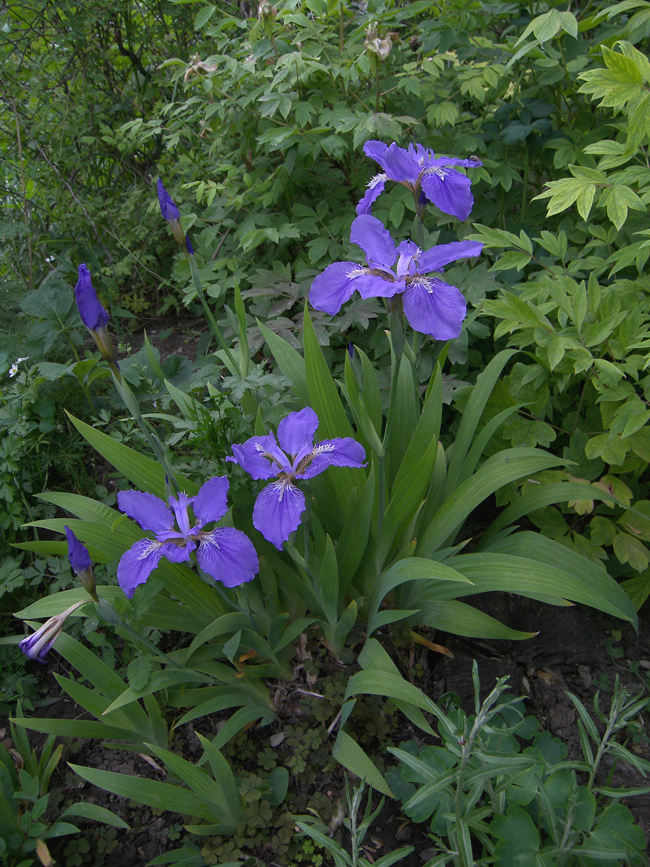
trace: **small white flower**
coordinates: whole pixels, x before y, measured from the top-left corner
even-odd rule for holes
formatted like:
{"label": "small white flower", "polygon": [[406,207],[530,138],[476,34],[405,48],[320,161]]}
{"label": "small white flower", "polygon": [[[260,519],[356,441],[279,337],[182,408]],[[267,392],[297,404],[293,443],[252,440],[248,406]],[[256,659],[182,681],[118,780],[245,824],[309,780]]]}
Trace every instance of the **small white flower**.
{"label": "small white flower", "polygon": [[28,359],[28,357],[19,357],[11,366],[9,371],[9,375],[12,379],[18,372],[18,364]]}

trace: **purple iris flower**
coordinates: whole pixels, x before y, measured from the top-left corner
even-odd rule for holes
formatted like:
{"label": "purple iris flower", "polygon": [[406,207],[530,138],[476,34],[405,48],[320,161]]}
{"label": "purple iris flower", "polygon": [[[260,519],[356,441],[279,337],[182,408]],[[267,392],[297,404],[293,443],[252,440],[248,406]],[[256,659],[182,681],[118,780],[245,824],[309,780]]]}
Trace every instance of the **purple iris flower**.
{"label": "purple iris flower", "polygon": [[263,436],[254,436],[242,444],[234,444],[232,448],[234,456],[226,459],[238,464],[255,479],[276,479],[258,495],[253,512],[253,524],[266,539],[281,550],[283,544],[298,527],[306,507],[304,495],[294,481],[309,479],[321,473],[329,466],[362,468],[365,455],[363,447],[350,437],[322,441],[314,445],[313,439],[320,420],[310,407],[286,416],[278,426],[279,446],[273,433]]}
{"label": "purple iris flower", "polygon": [[[189,561],[191,552],[197,549],[197,560],[202,570],[227,587],[234,587],[252,579],[258,573],[259,563],[254,546],[244,533],[231,527],[215,528],[208,532],[203,529],[205,525],[221,519],[227,511],[227,493],[229,486],[228,478],[216,476],[205,483],[194,498],[180,492],[177,497],[169,497],[169,506],[161,499],[152,494],[133,490],[118,493],[118,504],[120,509],[140,524],[143,529],[154,533],[156,539],[145,538],[135,543],[121,558],[117,570],[118,582],[127,596],[131,599],[137,586],[145,582],[163,556],[175,563]],[[193,527],[188,513],[191,505],[195,521]],[[175,521],[179,529],[174,529]]]}
{"label": "purple iris flower", "polygon": [[92,284],[90,272],[85,264],[81,264],[78,268],[79,278],[74,291],[79,313],[84,324],[89,330],[103,358],[112,365],[116,364],[114,348],[107,327],[109,320],[109,315],[99,300]]}
{"label": "purple iris flower", "polygon": [[387,180],[399,182],[415,193],[423,193],[426,198],[442,211],[465,221],[472,210],[474,200],[471,191],[471,181],[463,174],[455,170],[453,166],[470,167],[482,166],[482,162],[477,159],[462,159],[451,157],[435,157],[434,152],[418,144],[410,144],[408,149],[401,148],[394,142],[390,145],[372,139],[364,144],[364,153],[381,165],[382,171],[371,179],[366,192],[356,209],[357,215],[370,214],[372,205],[383,191]]}
{"label": "purple iris flower", "polygon": [[364,299],[372,297],[391,297],[402,293],[404,314],[414,330],[430,335],[439,340],[448,340],[459,336],[466,313],[466,302],[460,290],[435,277],[426,276],[433,272],[441,272],[447,264],[460,259],[479,255],[483,245],[478,242],[463,241],[440,245],[424,252],[413,241],[405,241],[396,246],[389,232],[377,218],[363,214],[352,222],[351,241],[361,247],[366,255],[368,268],[350,261],[331,264],[313,281],[309,296],[312,307],[334,316],[357,289]]}
{"label": "purple iris flower", "polygon": [[45,663],[47,655],[70,615],[79,608],[92,600],[88,599],[76,603],[63,612],[51,618],[39,627],[36,631],[19,642],[19,647],[29,659]]}

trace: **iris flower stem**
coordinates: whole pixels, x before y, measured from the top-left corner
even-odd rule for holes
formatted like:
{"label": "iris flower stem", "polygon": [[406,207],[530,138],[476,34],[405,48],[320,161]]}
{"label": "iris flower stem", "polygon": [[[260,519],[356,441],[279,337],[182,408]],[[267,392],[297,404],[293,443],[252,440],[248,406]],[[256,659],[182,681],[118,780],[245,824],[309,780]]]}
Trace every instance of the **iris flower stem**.
{"label": "iris flower stem", "polygon": [[176,492],[180,489],[174,470],[168,460],[161,443],[142,415],[137,399],[119,372],[112,368],[115,386],[126,408],[130,413],[140,428],[151,450],[162,467]]}
{"label": "iris flower stem", "polygon": [[193,283],[211,329],[214,336],[221,349],[223,349],[234,370],[240,373],[240,367],[225,342],[225,340],[208,304],[205,295],[194,255],[186,251]]}
{"label": "iris flower stem", "polygon": [[413,194],[415,206],[415,216],[413,226],[413,239],[417,246],[424,249],[424,226],[423,219],[426,208],[426,203],[420,203],[420,187],[418,182],[417,188],[413,190]]}

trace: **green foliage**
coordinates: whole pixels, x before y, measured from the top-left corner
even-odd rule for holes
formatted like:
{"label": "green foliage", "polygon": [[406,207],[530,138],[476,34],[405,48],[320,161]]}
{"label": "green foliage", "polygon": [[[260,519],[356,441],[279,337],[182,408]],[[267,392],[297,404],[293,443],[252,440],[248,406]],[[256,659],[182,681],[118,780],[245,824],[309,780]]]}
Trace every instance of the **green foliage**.
{"label": "green foliage", "polygon": [[[352,790],[346,777],[347,816],[343,820],[343,824],[348,830],[350,838],[350,853],[340,843],[328,837],[326,825],[311,816],[296,817],[296,823],[302,834],[306,835],[331,854],[336,867],[370,867],[371,864],[361,853],[364,840],[371,826],[381,812],[385,799],[384,797],[376,809],[372,811],[372,790],[368,793],[363,818],[360,817],[365,786],[363,782]],[[413,851],[413,846],[407,846],[387,854],[371,862],[378,867],[387,867],[400,861]]]}
{"label": "green foliage", "polygon": [[30,745],[25,732],[11,724],[10,730],[14,748],[11,752],[0,744],[0,854],[6,867],[29,867],[37,863],[52,864],[47,841],[80,831],[77,827],[64,819],[71,817],[89,818],[119,828],[129,828],[124,822],[107,809],[90,803],[69,803],[55,821],[47,818],[50,779],[60,760],[63,747],[54,748],[55,738],[53,734],[48,737],[38,757]]}
{"label": "green foliage", "polygon": [[616,682],[608,715],[601,712],[597,693],[594,700],[595,715],[604,728],[602,735],[590,714],[576,696],[570,695],[580,717],[579,726],[583,759],[568,762],[566,744],[546,732],[539,732],[536,718],[524,717],[522,699],[505,698],[508,677],[500,679],[485,700],[480,703],[478,671],[474,661],[475,713],[469,716],[450,699],[447,710],[435,709],[444,745],[419,747],[412,741],[390,751],[401,763],[386,774],[407,815],[416,822],[428,822],[435,847],[427,866],[529,863],[548,865],[646,864],[644,834],[634,823],[630,811],[619,802],[621,797],[648,792],[648,788],[628,790],[596,783],[602,761],[608,755],[632,766],[645,776],[650,766],[616,741],[616,735],[626,729],[649,700],[630,695]]}

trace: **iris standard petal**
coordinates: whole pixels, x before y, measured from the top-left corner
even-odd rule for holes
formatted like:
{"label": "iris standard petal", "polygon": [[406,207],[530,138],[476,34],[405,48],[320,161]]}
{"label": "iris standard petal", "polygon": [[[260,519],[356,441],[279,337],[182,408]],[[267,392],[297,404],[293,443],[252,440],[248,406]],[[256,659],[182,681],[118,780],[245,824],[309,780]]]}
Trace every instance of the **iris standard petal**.
{"label": "iris standard petal", "polygon": [[229,487],[229,482],[227,478],[218,476],[212,478],[203,485],[194,499],[193,504],[193,510],[200,528],[208,523],[220,520],[228,509],[227,500],[227,494]]}
{"label": "iris standard petal", "polygon": [[187,538],[191,532],[189,514],[189,507],[193,504],[194,497],[189,497],[183,492],[179,492],[177,497],[169,496],[169,503],[174,513],[176,521],[182,537]]}
{"label": "iris standard petal", "polygon": [[117,575],[119,585],[128,598],[132,598],[137,587],[146,581],[151,573],[157,566],[163,554],[164,543],[147,539],[142,539],[134,544],[128,551],[123,554],[118,564]]}
{"label": "iris standard petal", "polygon": [[388,150],[388,145],[383,142],[376,140],[369,140],[363,145],[363,150],[366,155],[377,162],[383,169],[383,160],[387,150]]}
{"label": "iris standard petal", "polygon": [[314,446],[312,460],[303,473],[296,474],[296,478],[305,479],[310,479],[322,472],[329,466],[350,467],[359,468],[364,466],[365,452],[363,446],[351,437],[346,437],[323,441]]}
{"label": "iris standard petal", "polygon": [[275,477],[281,469],[290,470],[290,465],[286,457],[278,447],[274,433],[268,435],[251,437],[244,444],[232,444],[233,457],[226,457],[226,461],[238,463],[253,479],[267,479]]}
{"label": "iris standard petal", "polygon": [[354,279],[355,272],[360,272],[360,266],[356,263],[347,261],[330,264],[324,272],[316,277],[313,282],[309,294],[309,302],[314,309],[322,311],[330,315],[336,315],[340,310],[343,304],[351,297],[355,290]]}
{"label": "iris standard petal", "polygon": [[462,323],[466,314],[466,302],[460,290],[435,278],[424,278],[409,285],[403,296],[403,307],[405,315],[410,324],[416,331],[433,336],[436,340],[446,340],[458,337],[462,329]]}
{"label": "iris standard petal", "polygon": [[319,424],[318,418],[313,409],[306,407],[300,411],[291,413],[280,421],[277,429],[278,439],[282,450],[288,455],[295,457],[302,450],[312,446],[315,433]]}
{"label": "iris standard petal", "polygon": [[217,528],[210,533],[202,534],[197,553],[197,560],[202,570],[227,587],[234,587],[253,579],[259,570],[259,561],[253,544],[244,533],[233,528]]}
{"label": "iris standard petal", "polygon": [[157,533],[172,529],[174,525],[174,516],[163,500],[150,493],[130,490],[118,493],[118,507],[141,526],[143,530],[148,530]]}
{"label": "iris standard petal", "polygon": [[402,148],[398,147],[396,143],[392,143],[388,148],[383,157],[383,164],[384,170],[390,179],[399,182],[406,183],[414,187],[422,168],[419,161],[414,154]]}
{"label": "iris standard petal", "polygon": [[448,264],[459,259],[472,257],[480,255],[482,250],[483,245],[481,242],[467,241],[461,241],[439,245],[421,254],[419,258],[419,273],[426,274],[433,271],[440,271]]}
{"label": "iris standard petal", "polygon": [[372,205],[380,195],[384,192],[387,176],[382,173],[373,177],[370,182],[364,195],[357,205],[356,212],[358,216],[364,214],[370,214]]}
{"label": "iris standard petal", "polygon": [[378,219],[368,214],[361,214],[352,222],[350,240],[362,248],[371,267],[379,266],[385,268],[390,268],[397,259],[397,254],[394,241],[390,233]]}
{"label": "iris standard petal", "polygon": [[100,302],[92,285],[90,273],[85,264],[81,264],[78,268],[79,279],[75,287],[75,297],[81,318],[85,326],[92,331],[104,328],[109,320],[109,315]]}
{"label": "iris standard petal", "polygon": [[287,480],[281,479],[266,487],[257,498],[253,513],[253,523],[256,529],[270,542],[280,550],[283,544],[298,527],[301,521],[301,516],[306,507],[304,494],[294,485]]}
{"label": "iris standard petal", "polygon": [[452,168],[444,168],[436,167],[425,172],[422,177],[421,182],[422,189],[429,200],[442,211],[465,221],[471,212],[475,200],[471,192],[471,182],[469,178]]}

